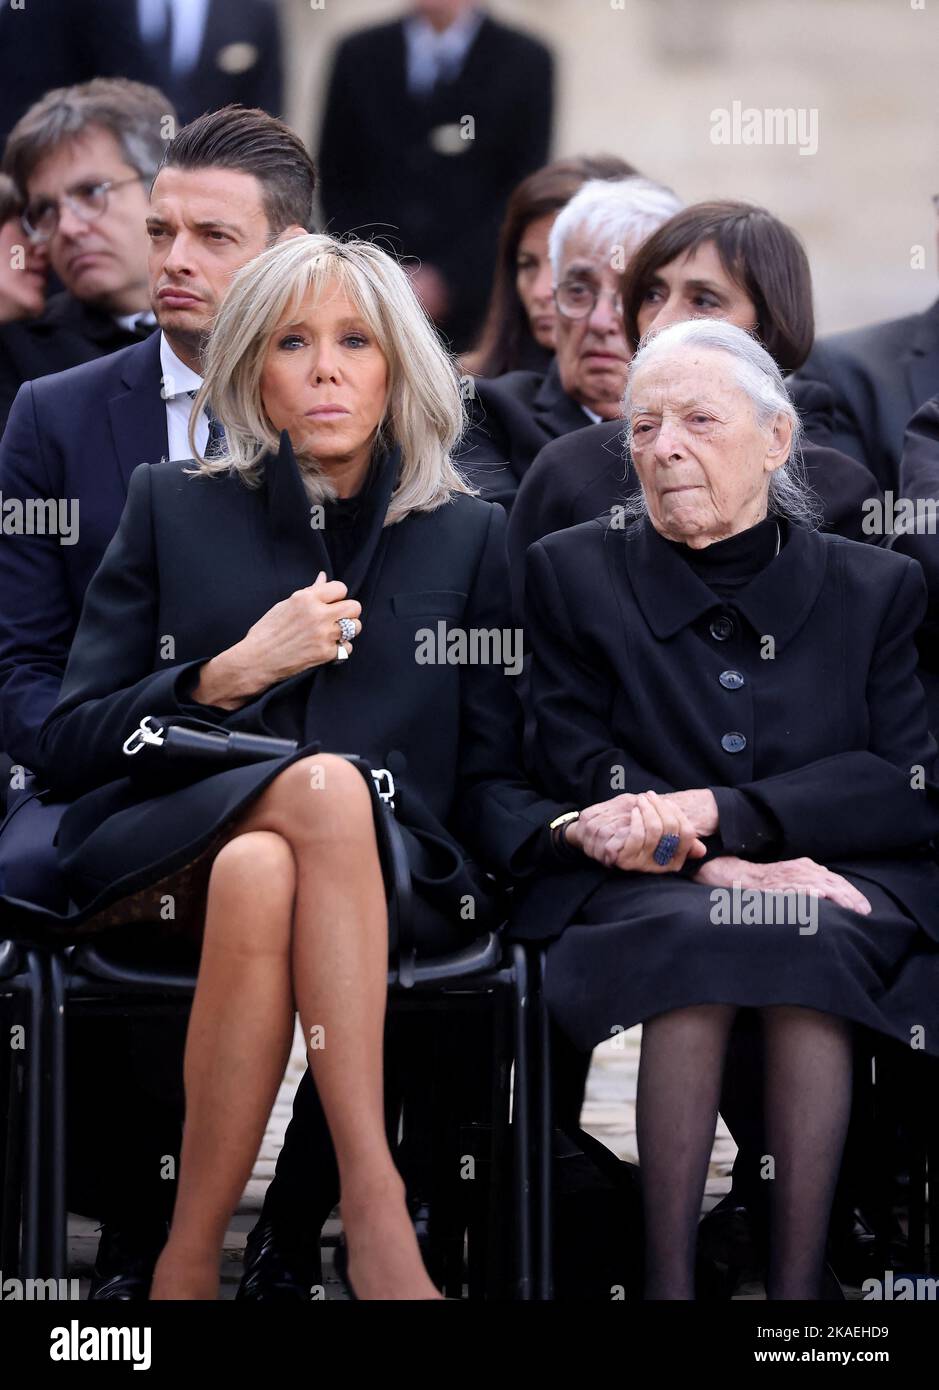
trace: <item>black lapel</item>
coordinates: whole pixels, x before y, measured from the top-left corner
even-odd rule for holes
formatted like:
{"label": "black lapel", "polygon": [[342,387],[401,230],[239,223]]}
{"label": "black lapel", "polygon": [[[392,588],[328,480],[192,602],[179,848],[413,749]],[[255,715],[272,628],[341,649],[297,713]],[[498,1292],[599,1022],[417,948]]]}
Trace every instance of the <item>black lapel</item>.
{"label": "black lapel", "polygon": [[156,463],[168,454],[168,439],[165,401],[161,393],[160,332],[156,331],[148,339],[127,349],[121,376],[124,389],[109,399],[107,404],[117,464],[126,489],[133,471],[141,462]]}
{"label": "black lapel", "polygon": [[577,402],[566,393],[562,385],[556,360],[551,364],[533,400],[533,413],[539,422],[552,438],[559,437],[574,430],[588,426],[592,422]]}
{"label": "black lapel", "polygon": [[645,518],[635,530],[607,529],[604,537],[611,565],[624,570],[648,626],[662,640],[668,639],[713,608],[736,607],[757,634],[772,634],[779,652],[805,622],[816,601],[826,575],[830,543],[818,533],[790,524],[786,541],[779,556],[732,598],[720,599]]}

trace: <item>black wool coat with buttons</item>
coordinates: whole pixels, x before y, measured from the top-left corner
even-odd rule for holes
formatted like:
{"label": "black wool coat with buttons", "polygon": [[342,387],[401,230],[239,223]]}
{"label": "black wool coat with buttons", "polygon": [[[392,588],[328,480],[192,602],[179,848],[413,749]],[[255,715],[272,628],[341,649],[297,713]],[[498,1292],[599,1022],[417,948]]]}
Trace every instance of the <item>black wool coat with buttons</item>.
{"label": "black wool coat with buttons", "polygon": [[[88,590],[58,703],[39,734],[55,793],[74,800],[62,822],[58,848],[76,900],[88,912],[150,885],[197,857],[288,763],[284,757],[215,773],[158,794],[121,747],[143,717],[199,716],[223,727],[298,740],[301,751],[355,754],[395,774],[397,808],[419,893],[426,890],[435,908],[472,935],[489,903],[486,873],[508,875],[532,869],[547,821],[562,809],[533,792],[518,770],[517,700],[505,664],[423,664],[415,658],[421,629],[511,630],[502,509],[469,495],[457,495],[434,512],[414,513],[392,526],[382,526],[400,461],[395,453],[374,464],[360,549],[335,577],[285,434],[279,457],[267,456],[261,486],[252,490],[232,475],[194,476],[178,461],[140,467],[134,472],[120,526]],[[276,603],[313,582],[319,570],[344,581],[363,607],[363,627],[350,660],[280,681],[234,713],[191,702],[201,664],[234,644]],[[461,918],[461,899],[468,893],[480,904],[475,920]]]}
{"label": "black wool coat with buttons", "polygon": [[[936,747],[929,733],[914,636],[925,610],[925,588],[920,568],[900,555],[831,535],[789,526],[781,553],[732,599],[720,600],[646,520],[623,531],[599,518],[546,537],[528,550],[525,605],[532,656],[530,687],[534,772],[548,795],[583,806],[628,791],[712,788],[718,801],[721,828],[710,849],[760,861],[809,857],[857,881],[878,884],[939,942],[939,877],[929,844],[939,833],[939,791],[933,781]],[[551,937],[568,924],[601,881],[618,876],[626,913],[631,886],[649,877],[586,865],[564,877],[548,876],[521,897],[515,929],[522,937]]]}

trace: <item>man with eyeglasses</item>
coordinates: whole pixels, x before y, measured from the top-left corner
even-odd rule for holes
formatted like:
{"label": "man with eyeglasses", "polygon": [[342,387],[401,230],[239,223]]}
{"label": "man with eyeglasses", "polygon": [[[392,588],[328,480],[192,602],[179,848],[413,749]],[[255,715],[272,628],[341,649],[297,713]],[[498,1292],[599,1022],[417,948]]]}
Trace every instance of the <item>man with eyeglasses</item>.
{"label": "man with eyeglasses", "polygon": [[[793,382],[817,382],[831,389],[834,396],[834,422],[831,445],[866,465],[885,491],[899,492],[901,483],[900,468],[906,428],[914,413],[939,390],[939,299],[922,312],[818,338],[805,364],[793,376]],[[939,215],[939,194],[932,202]]]}
{"label": "man with eyeglasses", "polygon": [[0,356],[0,429],[21,383],[96,358],[147,337],[155,325],[148,292],[146,218],[149,186],[174,128],[175,114],[165,95],[155,88],[122,79],[97,79],[79,86],[50,91],[24,115],[11,132],[4,154],[4,168],[25,198],[24,227],[28,235],[48,248],[51,265],[65,289],[51,297],[43,315]]}
{"label": "man with eyeglasses", "polygon": [[584,185],[556,218],[549,240],[557,311],[555,359],[545,374],[519,370],[494,379],[476,378],[470,381],[470,427],[463,441],[459,463],[483,496],[510,509],[521,480],[540,449],[551,440],[601,420],[618,419],[631,351],[625,334],[619,289],[624,265],[643,240],[683,206],[671,190],[638,175],[619,180],[591,180]]}

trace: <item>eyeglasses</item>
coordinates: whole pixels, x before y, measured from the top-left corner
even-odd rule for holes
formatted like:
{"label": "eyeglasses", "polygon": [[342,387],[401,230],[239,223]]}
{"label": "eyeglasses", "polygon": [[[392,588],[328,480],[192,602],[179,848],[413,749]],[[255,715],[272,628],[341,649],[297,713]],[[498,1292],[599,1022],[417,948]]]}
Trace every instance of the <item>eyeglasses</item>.
{"label": "eyeglasses", "polygon": [[585,318],[592,314],[599,300],[605,297],[610,299],[615,315],[623,317],[623,301],[619,291],[599,289],[584,281],[571,280],[562,282],[554,289],[554,301],[558,311],[566,318],[577,320]]}
{"label": "eyeglasses", "polygon": [[58,227],[60,216],[60,205],[64,204],[77,216],[86,222],[93,222],[107,211],[109,192],[142,180],[142,175],[138,174],[120,181],[108,180],[95,184],[79,184],[62,195],[61,199],[38,199],[28,205],[21,218],[28,234],[34,241],[41,242],[49,240]]}

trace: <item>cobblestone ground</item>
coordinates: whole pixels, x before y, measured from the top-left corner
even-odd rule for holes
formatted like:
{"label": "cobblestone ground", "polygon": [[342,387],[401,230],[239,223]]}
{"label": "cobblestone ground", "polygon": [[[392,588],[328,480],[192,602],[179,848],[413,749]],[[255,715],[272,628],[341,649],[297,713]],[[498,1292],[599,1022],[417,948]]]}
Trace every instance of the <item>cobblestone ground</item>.
{"label": "cobblestone ground", "polygon": [[[582,1125],[620,1157],[636,1162],[635,1100],[641,1030],[638,1026],[597,1048],[589,1076]],[[252,1176],[226,1238],[221,1271],[221,1299],[233,1299],[240,1279],[245,1239],[258,1214],[289,1122],[294,1095],[305,1066],[303,1039],[298,1028],[287,1069]],[[719,1123],[706,1189],[704,1211],[710,1208],[729,1188],[735,1147],[723,1124]],[[75,1216],[70,1218],[70,1272],[82,1279],[81,1289],[84,1297],[97,1243],[97,1230],[93,1223]],[[329,1254],[338,1234],[339,1222],[332,1220],[323,1234],[327,1255],[324,1270],[328,1298],[344,1298],[343,1290],[332,1276]]]}

